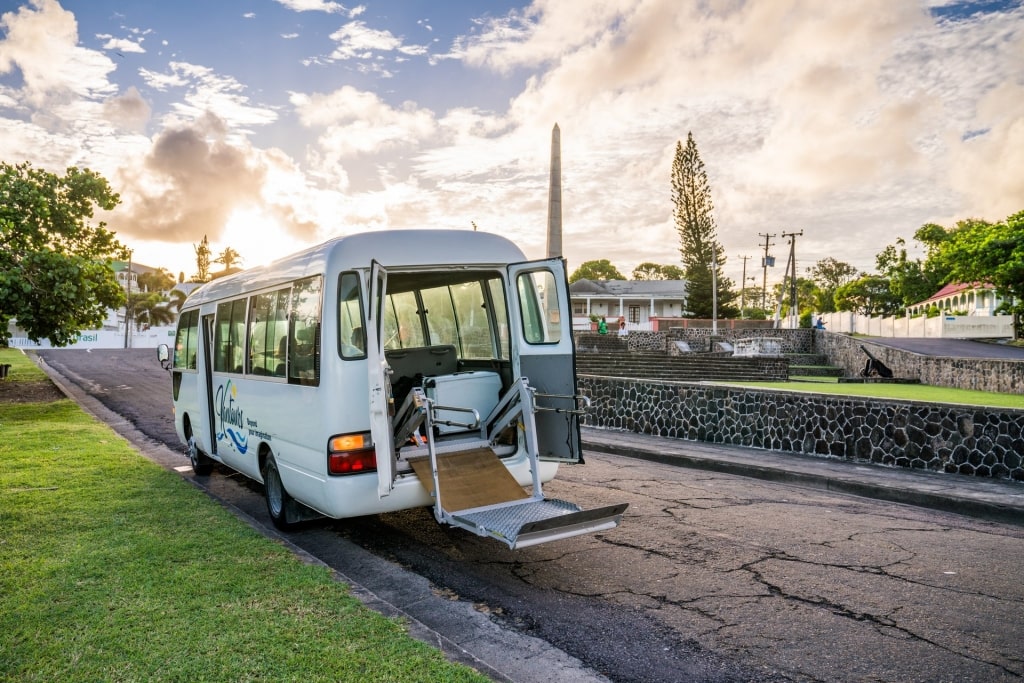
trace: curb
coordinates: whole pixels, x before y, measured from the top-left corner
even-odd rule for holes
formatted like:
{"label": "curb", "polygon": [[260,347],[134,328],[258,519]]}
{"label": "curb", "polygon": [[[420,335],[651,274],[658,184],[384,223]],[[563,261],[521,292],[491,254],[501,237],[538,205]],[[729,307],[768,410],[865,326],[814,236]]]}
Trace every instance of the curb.
{"label": "curb", "polygon": [[[922,481],[920,486],[911,486],[909,481],[892,483],[871,480],[866,476],[852,471],[854,467],[871,469],[878,466],[861,465],[840,461],[822,460],[814,464],[829,466],[835,470],[826,474],[788,469],[732,460],[722,460],[673,452],[661,452],[647,448],[628,447],[584,438],[582,442],[583,449],[664,464],[784,483],[959,514],[988,521],[1024,526],[1024,489],[1018,494],[1021,499],[1020,505],[985,499],[985,493],[967,490],[954,490],[955,481]],[[931,477],[960,476],[935,473],[901,472],[895,474],[907,477]],[[878,472],[891,476],[889,468]]]}

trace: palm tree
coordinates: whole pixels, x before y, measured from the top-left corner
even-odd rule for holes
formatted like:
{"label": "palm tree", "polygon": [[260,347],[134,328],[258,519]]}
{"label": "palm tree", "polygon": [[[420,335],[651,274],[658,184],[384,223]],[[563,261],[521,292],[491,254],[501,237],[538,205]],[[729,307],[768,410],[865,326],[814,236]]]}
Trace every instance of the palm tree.
{"label": "palm tree", "polygon": [[231,269],[236,264],[241,263],[242,259],[241,255],[237,251],[230,247],[226,247],[214,261],[212,262],[224,264],[224,271]]}
{"label": "palm tree", "polygon": [[173,289],[170,293],[170,303],[174,310],[180,312],[180,311],[186,300],[188,295],[180,289]]}
{"label": "palm tree", "polygon": [[169,300],[158,293],[133,293],[128,304],[135,322],[137,330],[141,330],[143,326],[157,326],[171,323],[177,318],[174,310],[167,306]]}

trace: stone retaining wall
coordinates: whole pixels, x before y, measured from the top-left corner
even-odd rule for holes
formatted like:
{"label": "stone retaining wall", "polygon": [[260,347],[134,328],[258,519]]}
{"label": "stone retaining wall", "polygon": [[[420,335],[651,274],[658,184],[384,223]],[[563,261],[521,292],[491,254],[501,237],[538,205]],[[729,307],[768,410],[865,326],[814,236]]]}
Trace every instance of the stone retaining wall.
{"label": "stone retaining wall", "polygon": [[732,343],[741,339],[764,338],[774,338],[780,340],[783,354],[804,354],[814,352],[814,338],[812,329],[727,329],[720,326],[716,334],[709,328],[671,328],[667,333],[669,341],[686,341],[694,351],[711,351],[713,343],[721,341]]}
{"label": "stone retaining wall", "polygon": [[714,335],[711,328],[692,327],[688,328],[674,327],[665,332],[634,331],[621,338],[612,332],[604,336],[590,331],[574,332],[576,347],[578,352],[627,350],[631,352],[646,351],[664,351],[669,349],[673,341],[685,341],[694,352],[708,352],[712,350],[712,343],[721,341],[732,343],[741,339],[772,337],[780,340],[783,353],[789,354],[814,352],[815,338],[811,329],[729,329],[722,326]]}
{"label": "stone retaining wall", "polygon": [[680,383],[620,379],[583,375],[579,377],[580,392],[592,400],[583,425],[693,440],[845,459],[861,462],[1024,481],[1024,411],[924,403],[887,401]]}
{"label": "stone retaining wall", "polygon": [[828,356],[830,363],[843,368],[847,376],[858,376],[864,367],[867,357],[859,346],[863,345],[877,358],[891,369],[896,377],[918,379],[923,384],[946,387],[1005,393],[1024,393],[1024,361],[992,359],[956,358],[926,356],[895,348],[872,344],[870,339],[851,337],[847,335],[817,331],[814,342],[817,352]]}

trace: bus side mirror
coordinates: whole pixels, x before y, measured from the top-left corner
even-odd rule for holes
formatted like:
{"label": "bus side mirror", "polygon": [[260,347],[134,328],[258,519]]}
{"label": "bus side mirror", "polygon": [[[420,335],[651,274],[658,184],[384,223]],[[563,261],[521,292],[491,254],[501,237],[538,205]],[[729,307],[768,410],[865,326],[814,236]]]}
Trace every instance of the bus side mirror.
{"label": "bus side mirror", "polygon": [[157,352],[158,360],[163,368],[169,370],[170,368],[170,352],[167,344],[160,344],[157,348]]}

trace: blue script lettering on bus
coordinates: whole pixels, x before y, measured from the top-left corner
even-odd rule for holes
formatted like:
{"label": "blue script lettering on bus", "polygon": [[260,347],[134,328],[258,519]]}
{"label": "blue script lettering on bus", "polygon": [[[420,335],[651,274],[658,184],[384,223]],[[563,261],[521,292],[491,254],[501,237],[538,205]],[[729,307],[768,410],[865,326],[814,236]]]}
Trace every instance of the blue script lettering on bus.
{"label": "blue script lettering on bus", "polygon": [[217,434],[218,441],[223,440],[228,437],[239,452],[245,454],[248,447],[248,430],[245,425],[244,414],[240,406],[236,405],[237,387],[229,380],[226,384],[219,386],[216,394],[217,414],[220,421],[220,429]]}

